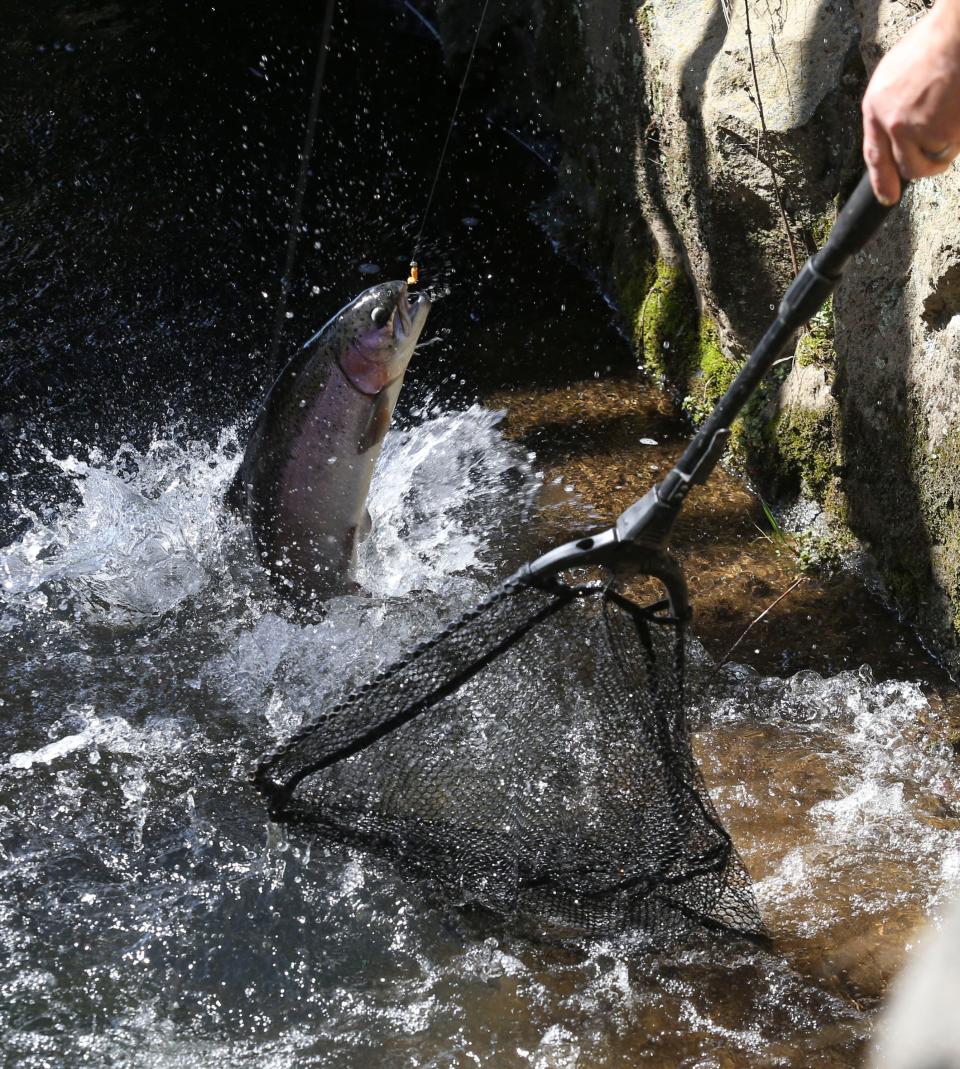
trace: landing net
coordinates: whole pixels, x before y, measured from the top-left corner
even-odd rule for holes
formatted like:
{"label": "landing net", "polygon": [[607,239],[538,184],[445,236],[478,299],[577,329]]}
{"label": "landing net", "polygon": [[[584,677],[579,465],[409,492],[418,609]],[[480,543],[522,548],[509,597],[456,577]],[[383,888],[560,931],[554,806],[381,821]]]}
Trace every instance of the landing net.
{"label": "landing net", "polygon": [[641,608],[610,587],[552,584],[545,588],[512,581],[430,641],[307,724],[278,751],[264,758],[255,776],[276,820],[306,825],[326,839],[374,850],[435,883],[456,899],[541,925],[592,933],[637,928],[662,944],[698,926],[762,936],[762,922],[743,866],[711,803],[692,754],[683,705],[684,626],[657,606]]}

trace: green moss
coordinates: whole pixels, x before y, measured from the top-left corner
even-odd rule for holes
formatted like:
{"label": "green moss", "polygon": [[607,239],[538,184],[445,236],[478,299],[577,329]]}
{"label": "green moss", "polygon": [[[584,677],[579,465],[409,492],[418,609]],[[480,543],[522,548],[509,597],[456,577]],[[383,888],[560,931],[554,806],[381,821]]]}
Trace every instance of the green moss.
{"label": "green moss", "polygon": [[676,388],[683,388],[696,362],[698,318],[694,291],[682,267],[658,260],[653,281],[634,319],[634,342],[646,370]]}
{"label": "green moss", "polygon": [[683,268],[661,260],[657,262],[652,283],[634,318],[634,340],[644,367],[684,397],[683,406],[697,423],[721,396],[735,377],[738,367],[722,350],[718,329],[711,319],[698,313],[694,290]]}
{"label": "green moss", "polygon": [[831,297],[810,321],[807,329],[798,341],[795,353],[796,362],[801,367],[815,365],[832,370],[836,365],[836,358],[834,346],[834,321]]}
{"label": "green moss", "polygon": [[656,264],[635,253],[629,253],[621,248],[616,251],[612,268],[613,288],[617,306],[626,322],[633,325],[634,341],[636,345],[637,326],[644,302],[656,280]]}
{"label": "green moss", "polygon": [[781,481],[780,474],[769,460],[776,455],[776,420],[770,418],[770,393],[776,393],[777,382],[761,384],[758,392],[747,403],[741,415],[731,428],[731,459],[736,470],[751,477],[775,498],[779,496]]}
{"label": "green moss", "polygon": [[836,489],[835,485],[841,470],[841,458],[839,454],[837,427],[838,410],[832,405],[825,410],[815,411],[793,407],[786,408],[777,417],[774,430],[778,450],[783,463],[796,472],[818,501],[825,504]]}
{"label": "green moss", "polygon": [[[702,317],[699,324],[696,348],[696,373],[688,382],[688,392],[682,404],[695,423],[702,422],[730,386],[739,369],[738,365],[726,355],[721,347],[719,333],[713,321],[706,317]],[[733,432],[736,439],[739,434],[739,426]]]}
{"label": "green moss", "polygon": [[699,348],[699,365],[706,395],[718,399],[723,395],[732,383],[739,369],[738,365],[725,355],[721,347],[719,333],[713,321],[703,316],[700,323],[698,344]]}
{"label": "green moss", "polygon": [[821,248],[827,241],[836,219],[836,208],[814,219],[809,228],[809,232],[815,244],[816,248]]}

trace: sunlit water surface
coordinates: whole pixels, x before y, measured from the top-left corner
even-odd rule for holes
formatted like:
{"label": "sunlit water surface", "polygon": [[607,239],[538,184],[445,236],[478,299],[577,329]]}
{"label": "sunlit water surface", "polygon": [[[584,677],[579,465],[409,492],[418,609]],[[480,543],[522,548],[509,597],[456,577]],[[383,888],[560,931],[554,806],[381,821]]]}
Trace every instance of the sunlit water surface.
{"label": "sunlit water surface", "polygon": [[876,991],[912,926],[960,876],[958,790],[949,756],[930,741],[931,709],[912,683],[875,683],[866,669],[825,679],[808,672],[784,681],[735,667],[717,673],[693,644],[691,692],[699,759],[753,877],[775,949],[706,936],[684,947],[653,951],[625,936],[574,946],[538,945],[460,910],[369,857],[270,829],[246,775],[253,759],[350,683],[360,680],[494,584],[509,560],[529,554],[544,518],[537,459],[501,438],[497,414],[476,406],[460,411],[423,410],[410,428],[389,433],[370,501],[374,533],[361,552],[362,595],[335,599],[323,621],[304,625],[279,604],[251,556],[246,531],[220,503],[237,463],[238,434],[228,430],[214,443],[159,436],[147,450],[44,458],[64,478],[62,500],[42,515],[24,514],[22,536],[0,552],[3,735],[0,747],[0,1028],[13,1065],[249,1065],[571,1067],[654,1063],[695,1066],[856,1065]]}

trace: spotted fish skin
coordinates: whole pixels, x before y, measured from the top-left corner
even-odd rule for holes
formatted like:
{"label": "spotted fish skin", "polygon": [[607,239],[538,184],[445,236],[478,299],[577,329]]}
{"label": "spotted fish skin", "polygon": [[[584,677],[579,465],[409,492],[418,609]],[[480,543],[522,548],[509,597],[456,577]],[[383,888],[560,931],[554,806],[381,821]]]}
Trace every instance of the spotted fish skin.
{"label": "spotted fish skin", "polygon": [[404,374],[429,312],[430,301],[423,293],[411,298],[405,283],[397,281],[371,287],[338,312],[285,367],[267,394],[227,501],[248,518],[256,550],[278,593],[302,606],[313,606],[327,597],[352,590],[357,545],[370,528],[366,504],[374,467],[402,385]]}

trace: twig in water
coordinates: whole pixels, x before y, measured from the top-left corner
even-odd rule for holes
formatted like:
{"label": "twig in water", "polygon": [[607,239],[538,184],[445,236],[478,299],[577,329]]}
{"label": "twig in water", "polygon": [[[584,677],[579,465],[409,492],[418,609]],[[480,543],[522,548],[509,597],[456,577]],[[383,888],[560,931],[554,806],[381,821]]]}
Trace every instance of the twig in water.
{"label": "twig in water", "polygon": [[755,625],[761,620],[799,585],[807,580],[807,576],[800,576],[773,602],[756,617],[746,628],[727,651],[723,658],[717,663],[717,669],[723,666],[729,659],[731,655]]}
{"label": "twig in water", "polygon": [[749,0],[744,0],[746,31],[752,74],[756,97],[755,102],[759,115],[763,144],[766,151],[766,162],[771,175],[777,204],[788,243],[794,276],[800,272],[794,240],[786,214],[777,174],[773,165],[768,138],[768,134],[762,102],[752,41],[752,33],[749,8]]}

